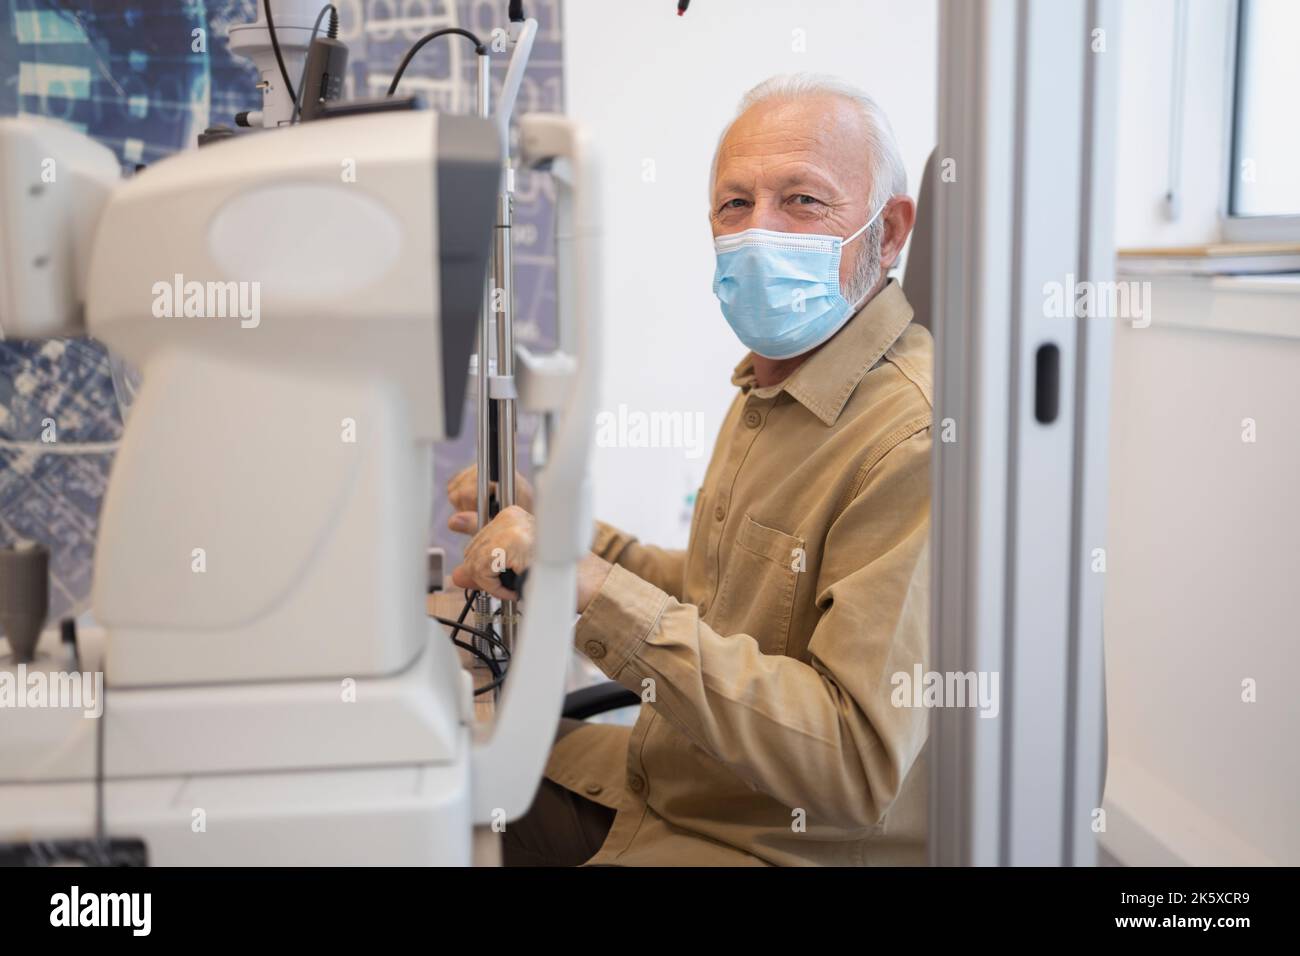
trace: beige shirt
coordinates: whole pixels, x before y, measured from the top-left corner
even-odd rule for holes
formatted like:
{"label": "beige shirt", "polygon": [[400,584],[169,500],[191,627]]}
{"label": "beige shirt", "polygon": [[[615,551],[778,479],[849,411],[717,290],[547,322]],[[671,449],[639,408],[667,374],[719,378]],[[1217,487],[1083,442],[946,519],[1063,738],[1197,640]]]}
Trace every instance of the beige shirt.
{"label": "beige shirt", "polygon": [[780,385],[757,388],[750,355],[731,379],[740,389],[723,424],[696,505],[686,551],[648,546],[608,525],[599,524],[592,550],[616,565],[577,623],[574,643],[608,675],[645,699],[634,728],[592,723],[566,736],[553,748],[546,776],[574,792],[619,811],[593,865],[863,864],[924,863],[927,814],[926,711],[891,704],[893,674],[928,667],[930,453],[932,414],[932,339],[919,325],[898,284],[892,282]]}

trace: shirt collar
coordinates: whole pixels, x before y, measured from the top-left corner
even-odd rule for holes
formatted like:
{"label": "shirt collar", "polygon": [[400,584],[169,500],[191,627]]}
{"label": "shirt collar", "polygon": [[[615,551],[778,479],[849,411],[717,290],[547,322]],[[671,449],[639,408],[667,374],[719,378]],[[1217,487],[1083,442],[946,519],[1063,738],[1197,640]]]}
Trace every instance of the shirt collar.
{"label": "shirt collar", "polygon": [[757,386],[753,352],[748,353],[736,367],[731,379],[733,384],[759,398],[770,398],[783,391],[802,404],[828,426],[835,423],[852,393],[868,370],[873,367],[902,333],[913,317],[913,311],[896,279],[891,279],[881,291],[853,316],[827,343],[801,364],[781,383],[764,387]]}

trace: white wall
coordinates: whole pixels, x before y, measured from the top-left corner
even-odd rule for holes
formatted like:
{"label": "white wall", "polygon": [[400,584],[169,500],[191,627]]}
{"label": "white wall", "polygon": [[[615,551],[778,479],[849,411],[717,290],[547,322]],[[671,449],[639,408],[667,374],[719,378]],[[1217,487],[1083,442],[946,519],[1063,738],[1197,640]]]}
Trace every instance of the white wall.
{"label": "white wall", "polygon": [[[1108,829],[1102,842],[1121,862],[1150,865],[1300,863],[1300,831],[1294,816],[1300,785],[1300,701],[1290,677],[1300,668],[1299,505],[1295,476],[1300,473],[1300,288],[1297,284],[1178,278],[1153,283],[1151,327],[1118,329],[1113,374],[1105,628],[1109,724]],[[1226,0],[1193,0],[1190,21],[1183,219],[1169,223],[1161,212],[1167,154],[1173,0],[1124,2],[1117,222],[1119,245],[1190,245],[1218,239],[1225,156],[1226,29],[1234,5]],[[1242,681],[1257,681],[1257,701],[1244,703]],[[1256,442],[1242,441],[1245,418],[1256,420]]]}
{"label": "white wall", "polygon": [[[744,350],[725,323],[711,290],[714,261],[708,218],[708,168],[719,135],[745,90],[774,73],[809,71],[835,74],[869,91],[887,111],[900,142],[913,191],[935,137],[936,3],[886,0],[697,0],[684,17],[676,17],[674,0],[651,0],[614,4],[606,0],[567,0],[563,6],[566,112],[587,124],[604,158],[606,345],[602,375],[604,408],[616,413],[620,402],[635,411],[703,415],[698,449],[598,448],[595,460],[596,514],[652,542],[684,547],[691,513],[685,498],[699,486],[721,419],[735,390],[728,378]],[[797,29],[802,30],[807,52],[792,51]],[[645,181],[648,162],[654,163],[654,181]]]}
{"label": "white wall", "polygon": [[[1156,320],[1150,328],[1121,328],[1116,339],[1111,447],[1109,547],[1105,614],[1110,742],[1109,806],[1165,846],[1163,854],[1138,853],[1127,862],[1213,864],[1300,863],[1300,828],[1294,819],[1300,786],[1300,700],[1291,677],[1300,667],[1299,511],[1295,479],[1300,470],[1300,294],[1213,289],[1210,280],[1174,279],[1154,284],[1152,307]],[[1291,339],[1188,326],[1217,312],[1233,316],[1267,308],[1289,308],[1297,326]],[[1134,852],[1133,834],[1114,833],[1122,851]],[[1256,682],[1256,702],[1242,700],[1245,680]],[[1254,442],[1243,426],[1248,417],[1255,422]]]}

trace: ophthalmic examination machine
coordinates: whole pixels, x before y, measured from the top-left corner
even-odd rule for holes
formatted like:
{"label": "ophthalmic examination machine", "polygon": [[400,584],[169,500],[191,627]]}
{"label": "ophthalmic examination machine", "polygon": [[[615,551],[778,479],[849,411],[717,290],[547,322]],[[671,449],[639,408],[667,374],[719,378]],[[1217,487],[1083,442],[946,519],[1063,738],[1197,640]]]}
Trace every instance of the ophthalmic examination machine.
{"label": "ophthalmic examination machine", "polygon": [[[318,0],[262,2],[256,22],[231,27],[231,49],[257,64],[264,108],[123,180],[115,154],[68,126],[27,116],[0,121],[0,330],[12,338],[91,334],[142,373],[100,511],[92,602],[94,625],[75,634],[76,663],[69,664],[58,633],[6,616],[9,657],[0,656],[0,679],[27,697],[40,685],[48,703],[90,674],[103,684],[95,709],[33,705],[0,710],[0,855],[39,862],[190,864],[472,863],[475,836],[525,812],[538,785],[560,711],[574,616],[575,564],[588,547],[591,525],[587,468],[594,421],[599,289],[595,163],[583,131],[561,115],[520,116],[516,157],[508,147],[510,114],[536,24],[517,13],[509,28],[510,67],[498,107],[488,103],[487,52],[478,40],[480,90],[475,115],[442,114],[396,94],[372,100],[344,100],[340,78],[346,51],[320,24]],[[475,616],[518,622],[519,633],[490,727],[475,731],[472,680],[444,629],[426,615],[426,544],[433,493],[431,444],[458,434],[471,374],[479,376],[480,461],[513,440],[514,406],[554,419],[546,465],[536,479],[538,543],[519,614],[479,603]],[[509,284],[509,191],[514,167],[548,170],[555,180],[561,349],[541,356],[516,348],[491,292]],[[12,572],[12,608],[20,608],[45,582]]]}

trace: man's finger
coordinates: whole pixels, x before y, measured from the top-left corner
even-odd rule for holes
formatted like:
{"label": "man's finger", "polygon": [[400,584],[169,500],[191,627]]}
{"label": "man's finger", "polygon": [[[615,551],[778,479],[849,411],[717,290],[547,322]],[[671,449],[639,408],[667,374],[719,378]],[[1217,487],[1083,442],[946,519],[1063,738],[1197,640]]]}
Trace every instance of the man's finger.
{"label": "man's finger", "polygon": [[[476,573],[471,564],[466,563],[459,566],[452,572],[452,584],[459,588],[467,588],[477,590],[488,590],[484,586],[484,577]],[[491,576],[490,580],[494,583],[496,582],[495,576]]]}
{"label": "man's finger", "polygon": [[477,574],[471,570],[469,566],[462,564],[452,571],[451,578],[454,587],[465,588],[482,591],[500,600],[512,600],[517,601],[521,598],[515,591],[504,588],[501,584],[498,575],[488,573]]}
{"label": "man's finger", "polygon": [[459,485],[449,490],[448,498],[454,508],[458,511],[472,511],[476,509],[476,491],[473,485]]}
{"label": "man's finger", "polygon": [[[449,487],[448,492],[448,498],[454,508],[459,511],[477,511],[477,483],[471,476],[463,482]],[[489,482],[489,495],[496,495],[496,482]]]}
{"label": "man's finger", "polygon": [[449,517],[448,526],[450,530],[460,533],[473,533],[477,531],[477,513],[469,510],[460,510]]}

